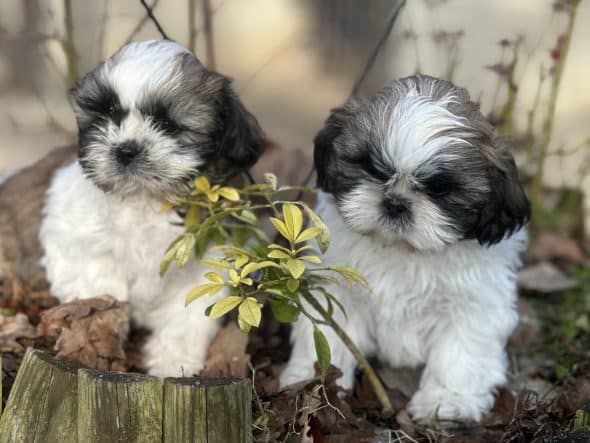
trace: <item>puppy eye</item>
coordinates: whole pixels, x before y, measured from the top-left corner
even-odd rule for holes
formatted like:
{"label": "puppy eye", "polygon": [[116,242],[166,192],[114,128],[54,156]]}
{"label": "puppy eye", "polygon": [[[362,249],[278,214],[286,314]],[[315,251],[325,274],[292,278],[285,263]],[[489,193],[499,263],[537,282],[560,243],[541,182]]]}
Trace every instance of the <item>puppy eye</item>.
{"label": "puppy eye", "polygon": [[361,155],[353,157],[348,158],[347,161],[352,164],[357,166],[367,174],[372,177],[378,180],[382,181],[386,181],[390,179],[394,171],[387,171],[382,168],[381,165],[377,165],[368,152],[364,151]]}
{"label": "puppy eye", "polygon": [[170,118],[166,110],[163,106],[157,106],[155,110],[151,114],[155,127],[160,130],[169,134],[175,134],[181,130],[180,126]]}
{"label": "puppy eye", "polygon": [[459,185],[450,173],[444,172],[439,173],[429,177],[422,182],[424,189],[427,194],[437,198],[445,197],[452,192],[456,190]]}
{"label": "puppy eye", "polygon": [[180,131],[180,126],[173,121],[168,118],[154,118],[154,121],[157,128],[169,134],[174,134]]}
{"label": "puppy eye", "polygon": [[113,103],[108,106],[108,108],[107,112],[109,116],[115,124],[120,125],[123,115],[123,111],[121,105],[118,103]]}

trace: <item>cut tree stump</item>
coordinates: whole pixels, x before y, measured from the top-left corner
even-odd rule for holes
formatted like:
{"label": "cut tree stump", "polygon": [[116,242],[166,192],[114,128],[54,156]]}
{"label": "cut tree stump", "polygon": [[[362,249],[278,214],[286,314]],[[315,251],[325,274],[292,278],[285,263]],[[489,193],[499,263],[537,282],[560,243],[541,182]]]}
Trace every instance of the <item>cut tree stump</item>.
{"label": "cut tree stump", "polygon": [[111,372],[87,369],[80,369],[78,376],[78,441],[83,442],[109,443],[118,441],[123,442],[154,442],[161,441],[162,431],[162,384],[159,378],[138,374]]}
{"label": "cut tree stump", "polygon": [[0,442],[77,442],[77,366],[55,358],[46,353],[29,348],[26,353],[16,377],[4,411],[0,419]]}
{"label": "cut tree stump", "polygon": [[251,388],[250,381],[246,379],[206,379],[184,378],[167,378],[164,383],[164,442],[246,442],[250,442],[251,414]]}
{"label": "cut tree stump", "polygon": [[91,443],[98,442],[174,442],[241,443],[250,441],[251,413],[251,382],[247,379],[167,378],[163,384],[160,379],[146,375],[86,369],[57,359],[46,353],[29,347],[16,377],[5,408],[0,418],[0,443],[27,442]]}

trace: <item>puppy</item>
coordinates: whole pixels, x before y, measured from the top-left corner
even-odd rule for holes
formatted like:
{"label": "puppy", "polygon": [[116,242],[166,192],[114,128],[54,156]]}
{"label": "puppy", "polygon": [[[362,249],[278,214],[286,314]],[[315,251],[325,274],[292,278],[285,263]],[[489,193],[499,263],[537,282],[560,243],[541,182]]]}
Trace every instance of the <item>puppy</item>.
{"label": "puppy", "polygon": [[[317,210],[331,230],[333,240],[326,261],[341,264],[343,257],[369,279],[373,292],[342,286],[327,287],[344,304],[347,316],[338,315],[337,319],[364,354],[373,355],[396,367],[425,366],[419,388],[409,403],[409,411],[417,421],[469,419],[479,420],[492,405],[494,388],[506,382],[507,361],[504,346],[517,321],[515,272],[527,237],[523,226],[530,216],[529,203],[519,182],[513,157],[465,91],[445,81],[425,76],[415,76],[396,81],[378,92],[371,101],[351,100],[341,109],[335,109],[316,138],[314,158],[321,190]],[[283,386],[312,376],[315,357],[311,326],[304,319],[297,322],[292,332],[293,348],[291,359],[280,380]],[[329,328],[325,330],[335,363],[343,372],[341,383],[346,389],[353,386],[355,358]]]}
{"label": "puppy", "polygon": [[184,298],[190,288],[200,283],[205,270],[192,260],[182,270],[174,267],[161,279],[159,275],[159,264],[168,245],[183,232],[182,221],[176,214],[160,212],[161,203],[189,190],[195,176],[204,174],[221,179],[249,167],[258,159],[262,144],[262,132],[253,116],[244,109],[225,76],[206,70],[187,49],[172,41],[142,41],[128,44],[77,83],[69,94],[79,129],[79,159],[57,172],[47,193],[40,238],[44,251],[43,263],[53,293],[62,301],[108,294],[130,303],[132,320],[151,329],[152,333],[146,345],[145,365],[149,373],[160,376],[192,375],[202,369],[210,342],[218,330],[218,322],[204,316],[204,309],[212,300],[198,300],[185,307]]}

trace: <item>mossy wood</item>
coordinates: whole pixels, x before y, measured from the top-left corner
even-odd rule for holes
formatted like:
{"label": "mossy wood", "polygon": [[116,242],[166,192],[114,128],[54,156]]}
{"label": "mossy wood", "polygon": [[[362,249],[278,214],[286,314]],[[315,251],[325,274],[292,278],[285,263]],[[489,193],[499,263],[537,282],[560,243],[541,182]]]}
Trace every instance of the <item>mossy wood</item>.
{"label": "mossy wood", "polygon": [[39,442],[46,443],[57,442],[62,443],[77,442],[77,366],[57,359],[43,352],[29,348],[24,357],[0,420],[0,442]]}
{"label": "mossy wood", "polygon": [[175,442],[188,441],[214,443],[249,442],[251,422],[251,385],[249,380],[226,379],[169,378],[164,381],[145,375],[82,369],[30,347],[26,353],[0,420],[0,443],[25,442],[91,443],[98,442]]}
{"label": "mossy wood", "polygon": [[208,442],[234,442],[241,443],[250,441],[251,416],[251,386],[249,380],[221,379],[169,378],[164,381],[164,442],[174,442],[187,441],[203,443]]}

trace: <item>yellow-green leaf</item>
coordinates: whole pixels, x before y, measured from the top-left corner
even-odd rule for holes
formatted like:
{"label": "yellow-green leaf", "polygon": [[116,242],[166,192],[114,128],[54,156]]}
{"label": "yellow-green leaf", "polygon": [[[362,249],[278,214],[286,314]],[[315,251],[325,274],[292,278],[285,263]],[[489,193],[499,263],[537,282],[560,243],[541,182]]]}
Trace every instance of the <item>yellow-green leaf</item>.
{"label": "yellow-green leaf", "polygon": [[213,319],[218,318],[222,316],[232,310],[243,302],[244,298],[237,296],[229,296],[214,304],[211,308],[209,313],[209,317]]}
{"label": "yellow-green leaf", "polygon": [[308,255],[306,256],[302,256],[298,257],[299,259],[312,263],[316,264],[320,264],[321,263],[321,259],[317,256],[312,255]]}
{"label": "yellow-green leaf", "polygon": [[298,243],[306,241],[316,237],[321,233],[320,229],[319,229],[315,227],[311,227],[306,229],[302,232],[299,235],[296,239],[295,243]]}
{"label": "yellow-green leaf", "polygon": [[291,256],[285,252],[281,250],[271,250],[267,255],[267,257],[271,258],[280,259],[287,259],[291,258]]}
{"label": "yellow-green leaf", "polygon": [[271,261],[262,261],[262,262],[255,263],[257,262],[251,262],[242,268],[240,275],[242,278],[245,277],[251,273],[263,268],[270,267],[278,267],[280,266]]}
{"label": "yellow-green leaf", "polygon": [[314,325],[313,336],[317,359],[321,374],[323,379],[325,377],[329,369],[331,360],[331,353],[329,345],[327,340],[324,334],[318,327]]}
{"label": "yellow-green leaf", "polygon": [[369,283],[366,279],[360,272],[353,268],[348,266],[330,266],[329,269],[338,273],[344,278],[351,283],[360,285],[370,290],[371,289]]}
{"label": "yellow-green leaf", "polygon": [[232,267],[230,264],[222,260],[203,259],[199,261],[203,264],[220,269],[231,269]]}
{"label": "yellow-green leaf", "polygon": [[238,325],[240,329],[244,334],[248,334],[251,328],[251,325],[245,322],[239,317],[238,318]]}
{"label": "yellow-green leaf", "polygon": [[299,235],[301,231],[303,220],[303,216],[301,211],[296,205],[289,203],[285,203],[282,207],[284,222],[288,231],[290,236],[289,239],[294,242]]}
{"label": "yellow-green leaf", "polygon": [[219,190],[219,194],[228,200],[233,201],[237,201],[240,199],[238,191],[234,188],[230,187],[221,187]]}
{"label": "yellow-green leaf", "polygon": [[291,278],[292,279],[287,280],[287,281],[286,285],[288,290],[291,292],[295,292],[299,287],[299,280]]}
{"label": "yellow-green leaf", "polygon": [[248,297],[240,304],[239,311],[239,318],[246,323],[250,324],[252,326],[258,326],[260,322],[261,318],[261,311],[262,305],[253,297]]}
{"label": "yellow-green leaf", "polygon": [[192,235],[185,235],[179,243],[177,244],[175,254],[175,259],[179,266],[179,267],[183,267],[191,256],[193,248],[195,244],[195,237]]}
{"label": "yellow-green leaf", "polygon": [[206,193],[207,197],[210,201],[214,203],[218,201],[219,199],[219,191],[210,191]]}
{"label": "yellow-green leaf", "polygon": [[200,208],[197,206],[190,206],[186,214],[184,219],[184,223],[185,227],[189,227],[198,225],[200,222]]}
{"label": "yellow-green leaf", "polygon": [[245,255],[237,255],[234,262],[236,267],[239,268],[240,268],[245,265],[249,261],[249,257]]}
{"label": "yellow-green leaf", "polygon": [[317,243],[319,248],[322,253],[326,252],[329,246],[330,242],[330,232],[327,226],[321,217],[318,215],[310,208],[306,205],[304,205],[304,208],[312,225],[320,230],[320,234],[316,238]]}
{"label": "yellow-green leaf", "polygon": [[252,211],[248,210],[242,210],[240,214],[243,220],[249,223],[253,224],[257,223],[257,219],[258,220],[256,216]]}
{"label": "yellow-green leaf", "polygon": [[302,260],[296,259],[291,259],[287,260],[286,265],[289,271],[293,277],[297,279],[301,277],[301,276],[305,270],[305,264]]}
{"label": "yellow-green leaf", "polygon": [[189,291],[186,297],[185,301],[185,305],[187,305],[196,299],[204,295],[208,294],[213,295],[219,292],[224,286],[223,284],[209,283],[197,286]]}
{"label": "yellow-green leaf", "polygon": [[270,300],[270,306],[274,316],[279,322],[286,323],[291,323],[297,320],[299,313],[299,309],[295,306],[286,301],[280,300]]}
{"label": "yellow-green leaf", "polygon": [[214,272],[209,272],[205,274],[205,278],[214,283],[222,284],[224,283],[224,279],[218,274]]}
{"label": "yellow-green leaf", "polygon": [[160,211],[162,212],[166,212],[170,210],[174,207],[173,203],[166,201],[165,201],[161,203],[160,207]]}
{"label": "yellow-green leaf", "polygon": [[228,271],[230,272],[229,273],[230,279],[233,286],[236,287],[238,286],[240,282],[240,278],[236,270],[232,269]]}
{"label": "yellow-green leaf", "polygon": [[284,222],[279,219],[273,217],[269,217],[269,218],[272,223],[282,236],[288,240],[293,241],[291,237],[291,235],[287,227]]}
{"label": "yellow-green leaf", "polygon": [[210,184],[207,178],[203,176],[199,176],[194,180],[194,184],[196,189],[203,193],[207,193],[210,189]]}

